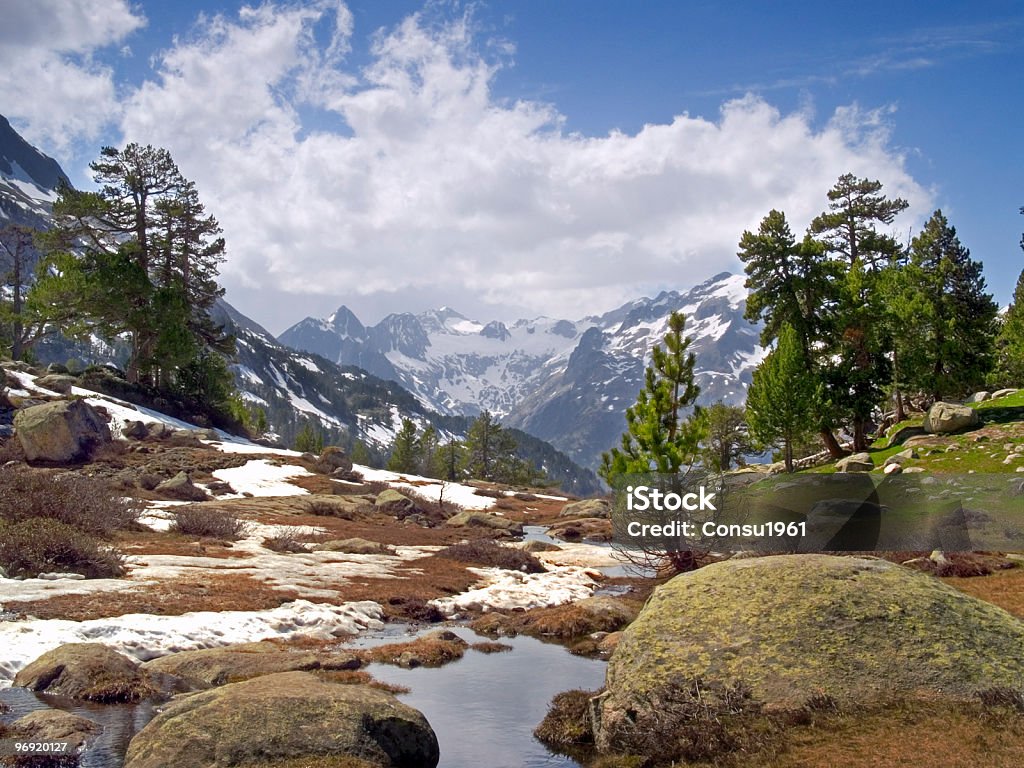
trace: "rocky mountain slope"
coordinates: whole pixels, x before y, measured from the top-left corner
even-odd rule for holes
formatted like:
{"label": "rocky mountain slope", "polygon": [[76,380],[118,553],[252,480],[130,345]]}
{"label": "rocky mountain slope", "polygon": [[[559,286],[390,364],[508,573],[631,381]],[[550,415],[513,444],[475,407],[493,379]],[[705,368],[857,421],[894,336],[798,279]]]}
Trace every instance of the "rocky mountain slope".
{"label": "rocky mountain slope", "polygon": [[278,340],[296,349],[312,352],[342,364],[357,365],[382,378],[398,381],[427,406],[443,413],[474,414],[485,408],[502,417],[503,422],[545,439],[585,466],[596,467],[602,452],[616,443],[625,425],[625,409],[635,401],[652,348],[665,336],[669,314],[678,310],[687,315],[687,332],[694,340],[702,402],[743,402],[752,371],[764,354],[758,342],[758,329],[743,318],[746,296],[743,277],[722,273],[685,292],[664,292],[653,298],[641,298],[607,313],[573,322],[542,317],[506,325],[498,321],[476,322],[447,307],[418,314],[392,314],[374,326],[367,327],[344,305],[326,319],[307,318],[284,332]]}
{"label": "rocky mountain slope", "polygon": [[17,224],[37,228],[45,226],[49,216],[52,203],[56,198],[55,191],[61,183],[68,183],[68,178],[55,160],[47,156],[25,141],[12,127],[7,119],[0,114],[0,225]]}

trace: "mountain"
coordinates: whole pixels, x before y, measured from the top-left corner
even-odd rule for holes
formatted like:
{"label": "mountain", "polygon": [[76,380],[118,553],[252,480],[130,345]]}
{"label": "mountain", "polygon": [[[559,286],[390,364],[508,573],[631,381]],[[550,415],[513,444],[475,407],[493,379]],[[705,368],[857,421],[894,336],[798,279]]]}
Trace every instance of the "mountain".
{"label": "mountain", "polygon": [[44,227],[49,219],[51,206],[56,197],[56,191],[62,183],[69,183],[68,178],[57,162],[31,145],[15,131],[6,118],[0,115],[0,225],[15,224],[38,228]]}
{"label": "mountain", "polygon": [[743,403],[753,369],[763,356],[758,329],[743,318],[746,296],[743,277],[723,272],[685,292],[664,292],[655,297],[635,300],[605,314],[576,321],[539,318],[511,323],[473,321],[447,307],[418,314],[392,314],[368,328],[344,305],[326,319],[307,318],[281,334],[279,342],[345,364],[357,365],[378,376],[399,382],[429,408],[448,414],[474,414],[486,408],[502,418],[502,422],[546,440],[582,465],[594,468],[599,464],[601,452],[616,444],[625,427],[625,409],[636,401],[653,346],[664,338],[670,313],[679,310],[687,315],[687,335],[693,337],[702,402]]}

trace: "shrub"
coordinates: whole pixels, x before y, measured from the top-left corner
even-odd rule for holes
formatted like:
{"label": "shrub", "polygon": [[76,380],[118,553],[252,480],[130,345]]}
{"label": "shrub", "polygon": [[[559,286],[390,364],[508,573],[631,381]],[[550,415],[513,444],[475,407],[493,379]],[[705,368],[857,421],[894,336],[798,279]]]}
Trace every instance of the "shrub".
{"label": "shrub", "polygon": [[996,707],[1014,710],[1020,714],[1024,714],[1024,689],[1018,689],[1004,686],[989,688],[978,692],[977,695],[983,706],[990,708]]}
{"label": "shrub", "polygon": [[128,528],[135,524],[141,511],[137,501],[118,496],[105,481],[68,472],[60,474],[33,471],[15,467],[0,468],[0,519],[13,523],[40,518],[49,518],[96,536],[107,537],[117,530]]}
{"label": "shrub", "polygon": [[534,736],[545,745],[556,747],[594,743],[589,721],[589,701],[600,692],[575,689],[557,694],[552,700],[545,718],[534,731]]}
{"label": "shrub", "polygon": [[468,542],[452,545],[438,552],[437,556],[479,566],[494,567],[531,573],[542,573],[547,570],[540,561],[532,554],[516,548],[503,546],[491,540],[480,539]]}
{"label": "shrub", "polygon": [[263,546],[272,551],[280,553],[305,553],[309,551],[308,547],[299,541],[301,534],[301,529],[294,527],[284,527],[274,536],[263,538]]}
{"label": "shrub", "polygon": [[247,526],[245,522],[222,511],[202,508],[197,506],[186,506],[174,512],[175,520],[172,526],[172,530],[187,535],[220,539],[225,540],[235,540],[241,537],[245,533]]}
{"label": "shrub", "polygon": [[120,554],[102,546],[89,534],[53,519],[38,518],[11,523],[0,523],[0,562],[11,576],[34,577],[46,572],[69,572],[78,573],[88,578],[114,578],[124,574],[123,558]]}

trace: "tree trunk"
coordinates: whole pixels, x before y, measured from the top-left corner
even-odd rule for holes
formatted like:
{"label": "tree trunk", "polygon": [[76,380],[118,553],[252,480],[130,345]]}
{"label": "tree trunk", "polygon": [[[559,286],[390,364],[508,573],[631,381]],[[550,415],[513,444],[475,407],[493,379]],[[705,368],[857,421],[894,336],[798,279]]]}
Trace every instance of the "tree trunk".
{"label": "tree trunk", "polygon": [[789,473],[794,473],[792,443],[791,439],[787,438],[784,445],[784,458],[786,471]]}
{"label": "tree trunk", "polygon": [[854,437],[853,448],[855,452],[860,452],[867,451],[868,447],[866,437],[865,420],[859,417],[854,419]]}
{"label": "tree trunk", "polygon": [[823,427],[820,431],[820,435],[830,455],[834,459],[838,459],[844,456],[845,452],[833,434],[831,429]]}
{"label": "tree trunk", "polygon": [[676,551],[668,552],[667,557],[672,567],[678,573],[690,572],[697,569],[697,564],[695,554],[692,550],[685,550],[683,551]]}

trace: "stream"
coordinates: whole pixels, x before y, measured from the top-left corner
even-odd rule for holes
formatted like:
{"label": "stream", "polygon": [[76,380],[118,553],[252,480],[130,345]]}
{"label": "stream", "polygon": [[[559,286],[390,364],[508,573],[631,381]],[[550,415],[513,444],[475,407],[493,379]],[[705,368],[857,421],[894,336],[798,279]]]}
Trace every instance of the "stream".
{"label": "stream", "polygon": [[[376,679],[412,689],[398,699],[422,711],[438,737],[441,754],[439,768],[557,768],[570,768],[579,764],[566,757],[552,754],[531,735],[544,716],[553,695],[574,688],[592,690],[603,686],[606,662],[574,656],[563,647],[525,637],[499,639],[514,648],[511,652],[486,654],[468,649],[464,658],[440,668],[405,669],[377,663],[366,668]],[[148,702],[132,705],[99,705],[36,693],[20,688],[0,688],[0,701],[11,708],[0,716],[0,722],[9,723],[32,710],[54,708],[73,712],[103,724],[104,732],[82,756],[81,768],[122,768],[129,740],[156,715],[154,704]],[[488,640],[463,626],[430,625],[412,632],[405,625],[388,625],[384,630],[364,634],[349,645],[366,646],[409,640],[422,633],[447,627],[471,644]]]}

